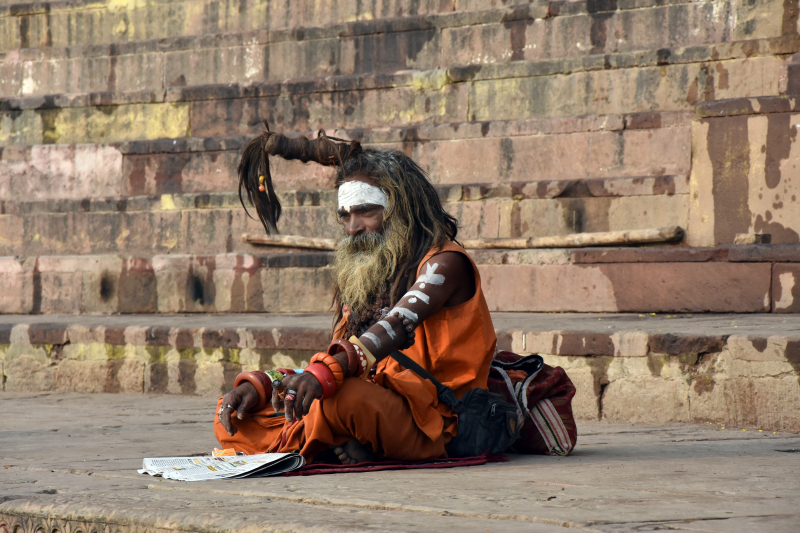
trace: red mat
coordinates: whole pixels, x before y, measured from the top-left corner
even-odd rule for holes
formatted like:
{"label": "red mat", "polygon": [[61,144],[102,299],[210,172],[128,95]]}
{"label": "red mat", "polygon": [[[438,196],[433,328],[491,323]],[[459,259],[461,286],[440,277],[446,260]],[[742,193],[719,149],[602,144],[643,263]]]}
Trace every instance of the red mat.
{"label": "red mat", "polygon": [[304,466],[297,470],[283,474],[288,477],[327,474],[367,472],[372,472],[390,470],[417,469],[446,468],[481,465],[492,462],[507,462],[506,456],[491,456],[487,453],[481,456],[462,458],[447,458],[431,459],[420,461],[399,461],[389,460],[374,462],[367,462],[350,465],[327,463],[314,463]]}

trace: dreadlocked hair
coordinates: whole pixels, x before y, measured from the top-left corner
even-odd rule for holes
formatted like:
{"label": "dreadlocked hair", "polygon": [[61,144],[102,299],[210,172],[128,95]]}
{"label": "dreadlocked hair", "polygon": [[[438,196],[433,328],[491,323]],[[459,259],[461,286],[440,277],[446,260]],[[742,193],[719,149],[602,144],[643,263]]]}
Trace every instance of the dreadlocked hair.
{"label": "dreadlocked hair", "polygon": [[[273,186],[268,157],[279,156],[287,160],[298,160],[304,163],[313,162],[327,166],[342,166],[362,151],[359,141],[349,141],[327,136],[323,130],[319,130],[317,139],[310,140],[306,137],[290,138],[282,134],[270,132],[268,124],[264,121],[266,131],[249,142],[244,149],[238,168],[240,201],[247,212],[242,192],[244,188],[250,202],[256,209],[258,217],[268,234],[277,233],[277,224],[281,214],[281,206]],[[258,188],[263,185],[263,192]]]}
{"label": "dreadlocked hair", "polygon": [[[336,188],[340,187],[348,177],[357,174],[365,174],[376,181],[377,185],[387,194],[388,206],[384,215],[384,224],[396,224],[395,228],[401,228],[409,245],[404,256],[399,258],[395,278],[389,290],[390,308],[410,289],[416,278],[416,271],[426,253],[432,248],[440,248],[448,241],[456,241],[458,225],[456,219],[445,211],[440,199],[427,174],[417,163],[400,151],[364,149],[354,157],[345,158],[337,173]],[[343,316],[339,286],[336,286],[333,303],[336,310],[335,325]]]}

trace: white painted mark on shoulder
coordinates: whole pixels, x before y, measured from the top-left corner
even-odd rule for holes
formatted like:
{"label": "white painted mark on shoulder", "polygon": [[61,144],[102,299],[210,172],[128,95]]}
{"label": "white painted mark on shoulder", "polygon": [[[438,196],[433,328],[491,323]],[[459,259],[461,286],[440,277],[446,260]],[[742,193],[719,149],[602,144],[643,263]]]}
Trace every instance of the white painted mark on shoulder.
{"label": "white painted mark on shoulder", "polygon": [[436,274],[435,272],[439,266],[438,262],[432,265],[426,264],[426,271],[424,274],[420,275],[417,281],[424,283],[429,283],[435,285],[442,285],[445,281],[445,276],[440,274]]}

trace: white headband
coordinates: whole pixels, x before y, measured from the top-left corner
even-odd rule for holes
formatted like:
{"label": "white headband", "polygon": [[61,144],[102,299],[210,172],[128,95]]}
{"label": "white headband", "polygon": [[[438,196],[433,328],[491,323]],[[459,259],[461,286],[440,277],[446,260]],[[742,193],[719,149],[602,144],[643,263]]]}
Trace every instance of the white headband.
{"label": "white headband", "polygon": [[338,194],[338,200],[339,208],[349,212],[351,207],[361,205],[379,205],[386,208],[388,203],[388,199],[385,193],[378,187],[359,181],[349,181],[344,183],[339,187]]}

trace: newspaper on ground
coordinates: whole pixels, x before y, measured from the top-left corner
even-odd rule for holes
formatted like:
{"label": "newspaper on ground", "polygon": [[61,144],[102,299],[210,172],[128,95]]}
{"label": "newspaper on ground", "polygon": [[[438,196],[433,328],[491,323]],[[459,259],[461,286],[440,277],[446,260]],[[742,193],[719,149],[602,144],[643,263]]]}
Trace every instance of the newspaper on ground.
{"label": "newspaper on ground", "polygon": [[195,481],[275,476],[297,469],[305,465],[305,459],[297,453],[268,453],[264,454],[237,456],[217,456],[144,458],[143,463],[143,468],[137,471],[141,474],[148,474],[174,480],[189,481]]}

